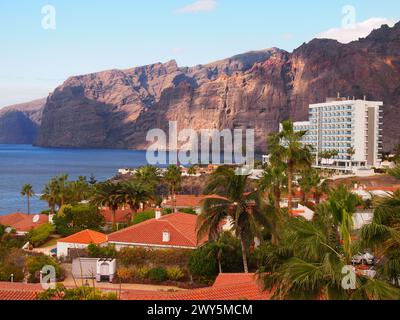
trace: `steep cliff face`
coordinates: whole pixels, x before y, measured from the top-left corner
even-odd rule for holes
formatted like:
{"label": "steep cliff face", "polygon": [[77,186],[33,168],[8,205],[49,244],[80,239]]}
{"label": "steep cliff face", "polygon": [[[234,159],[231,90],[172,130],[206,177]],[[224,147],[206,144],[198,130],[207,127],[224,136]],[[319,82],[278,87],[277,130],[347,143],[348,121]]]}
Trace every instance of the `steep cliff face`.
{"label": "steep cliff face", "polygon": [[145,140],[147,131],[156,128],[166,129],[169,121],[178,121],[179,128],[204,129],[214,129],[255,128],[257,149],[264,149],[266,135],[278,129],[278,123],[284,119],[303,120],[307,118],[307,104],[324,101],[325,97],[334,96],[339,92],[344,96],[381,100],[385,102],[384,147],[388,150],[400,141],[400,128],[397,124],[400,99],[400,23],[393,28],[384,26],[366,38],[345,45],[332,40],[313,40],[290,53],[275,48],[257,52],[252,52],[209,64],[188,68],[181,68],[173,61],[125,70],[114,70],[70,78],[49,97],[43,112],[43,118],[37,141],[37,145],[55,147],[83,147],[144,148],[148,145]]}
{"label": "steep cliff face", "polygon": [[46,101],[46,99],[40,99],[32,102],[21,104],[0,109],[0,144],[31,144],[35,141],[40,123],[41,123],[42,111]]}

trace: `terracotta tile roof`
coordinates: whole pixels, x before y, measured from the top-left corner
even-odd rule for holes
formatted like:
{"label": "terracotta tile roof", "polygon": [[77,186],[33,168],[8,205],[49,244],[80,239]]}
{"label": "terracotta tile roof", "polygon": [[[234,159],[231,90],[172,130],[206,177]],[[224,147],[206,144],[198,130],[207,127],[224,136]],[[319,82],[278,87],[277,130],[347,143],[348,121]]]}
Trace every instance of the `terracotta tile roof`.
{"label": "terracotta tile roof", "polygon": [[[22,213],[18,212],[3,216],[0,216],[0,224],[12,227],[18,231],[24,232],[28,232],[32,229],[49,222],[49,219],[47,215],[29,215]],[[35,217],[40,217],[36,222]]]}
{"label": "terracotta tile roof", "polygon": [[196,208],[201,206],[202,201],[209,198],[219,198],[223,199],[224,198],[217,195],[176,195],[176,202],[171,199],[170,199],[163,203],[163,207],[173,207],[175,206],[179,208]]}
{"label": "terracotta tile roof", "polygon": [[293,209],[291,212],[293,216],[298,216],[304,214],[305,214],[305,210],[299,210]]}
{"label": "terracotta tile roof", "polygon": [[[120,209],[116,211],[115,220],[116,223],[128,223],[130,218],[131,210],[127,209]],[[106,222],[108,223],[112,223],[112,211],[108,208],[102,208],[100,212],[103,216]]]}
{"label": "terracotta tile roof", "polygon": [[[183,247],[195,248],[198,246],[196,228],[197,215],[178,213],[168,215],[164,216],[159,219],[151,219],[123,230],[110,234],[108,237],[109,242],[139,244],[153,246],[162,245],[160,246]],[[169,232],[171,241],[163,242],[163,232]],[[203,243],[208,239],[203,239],[199,244]]]}
{"label": "terracotta tile roof", "polygon": [[80,232],[79,232],[68,237],[59,240],[56,242],[67,243],[88,244],[101,244],[107,242],[107,235],[106,235],[102,233],[90,230],[85,230]]}
{"label": "terracotta tile roof", "polygon": [[235,284],[252,283],[256,281],[256,275],[252,273],[245,274],[245,273],[223,273],[218,276],[213,285],[213,287]]}
{"label": "terracotta tile roof", "polygon": [[400,185],[395,185],[391,186],[368,186],[362,189],[362,190],[367,191],[382,191],[391,192],[395,192],[400,189]]}
{"label": "terracotta tile roof", "polygon": [[120,296],[124,300],[212,300],[244,300],[270,300],[271,294],[267,292],[263,292],[257,282],[254,274],[221,274],[217,279],[213,287],[191,290],[175,292],[159,292],[133,291],[126,291]]}
{"label": "terracotta tile roof", "polygon": [[13,283],[9,282],[0,282],[0,300],[4,301],[5,300],[20,300],[24,301],[29,300],[37,300],[37,294],[43,291],[40,285],[34,284]]}

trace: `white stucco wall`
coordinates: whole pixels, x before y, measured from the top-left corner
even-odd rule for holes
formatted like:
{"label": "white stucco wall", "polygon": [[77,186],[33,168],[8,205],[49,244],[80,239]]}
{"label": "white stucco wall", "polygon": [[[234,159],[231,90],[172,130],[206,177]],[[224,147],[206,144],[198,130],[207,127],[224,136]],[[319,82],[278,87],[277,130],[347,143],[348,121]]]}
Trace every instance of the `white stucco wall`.
{"label": "white stucco wall", "polygon": [[67,243],[62,242],[58,242],[57,245],[57,258],[69,256],[68,255],[68,249],[84,249],[88,247],[88,245],[86,244]]}

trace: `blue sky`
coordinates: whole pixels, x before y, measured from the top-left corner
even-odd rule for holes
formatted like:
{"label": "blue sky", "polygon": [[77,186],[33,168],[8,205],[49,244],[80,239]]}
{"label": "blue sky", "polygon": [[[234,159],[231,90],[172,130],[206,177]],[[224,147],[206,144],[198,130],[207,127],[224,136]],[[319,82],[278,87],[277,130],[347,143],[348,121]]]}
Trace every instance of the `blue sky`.
{"label": "blue sky", "polygon": [[[348,4],[355,8],[355,22],[358,26],[349,37],[355,37],[359,29],[371,28],[372,21],[400,21],[400,2],[396,0],[300,0],[272,1],[266,0],[81,0],[0,0],[1,49],[0,54],[0,106],[27,101],[45,96],[69,76],[116,68],[124,68],[176,59],[179,65],[183,66],[209,62],[251,50],[278,47],[290,51],[318,35],[327,35],[333,38],[342,36],[343,7]],[[52,5],[56,11],[56,30],[46,30],[42,28],[42,8],[46,5]]]}

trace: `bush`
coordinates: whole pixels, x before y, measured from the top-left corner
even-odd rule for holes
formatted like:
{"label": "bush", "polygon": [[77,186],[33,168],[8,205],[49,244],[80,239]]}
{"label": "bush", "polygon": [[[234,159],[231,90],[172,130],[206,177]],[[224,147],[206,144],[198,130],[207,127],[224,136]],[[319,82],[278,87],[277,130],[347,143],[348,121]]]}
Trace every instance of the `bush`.
{"label": "bush", "polygon": [[73,206],[71,205],[66,205],[62,207],[54,219],[54,224],[55,222],[57,232],[61,235],[66,236],[73,234],[86,229],[89,229],[97,231],[101,231],[101,227],[104,226],[105,222],[104,218],[97,207],[92,206],[88,205],[81,204]]}
{"label": "bush", "polygon": [[31,283],[38,283],[40,280],[40,272],[43,268],[45,266],[52,266],[55,268],[56,276],[58,279],[61,275],[61,269],[57,262],[52,258],[44,255],[40,255],[38,256],[32,256],[27,258],[26,265],[27,270],[29,273],[29,277],[28,281]]}
{"label": "bush", "polygon": [[165,208],[163,211],[163,215],[168,215],[173,213],[173,209],[169,208]]}
{"label": "bush", "polygon": [[182,280],[185,276],[185,274],[183,270],[181,268],[177,267],[170,267],[166,269],[167,274],[167,278],[172,281],[178,281]]}
{"label": "bush", "polygon": [[124,282],[128,282],[133,279],[134,279],[137,273],[135,268],[129,267],[122,267],[118,269],[117,274],[118,278],[122,281]]}
{"label": "bush", "polygon": [[140,265],[175,266],[186,267],[189,260],[191,254],[191,250],[177,249],[153,250],[142,248],[123,248],[117,254],[117,258],[120,263],[125,266]]}
{"label": "bush", "polygon": [[10,282],[12,273],[14,275],[13,280],[16,282],[22,282],[25,276],[24,273],[24,269],[26,261],[25,258],[25,254],[22,250],[15,248],[9,249],[4,247],[0,249],[0,281]]}
{"label": "bush", "polygon": [[118,262],[125,266],[140,265],[144,265],[147,258],[147,250],[143,248],[122,248],[117,254]]}
{"label": "bush", "polygon": [[166,281],[168,277],[167,276],[167,272],[165,268],[157,267],[159,268],[154,268],[149,271],[149,279],[153,281],[160,282]]}
{"label": "bush", "polygon": [[186,208],[178,210],[182,213],[194,215],[197,215],[197,212],[192,208]]}
{"label": "bush", "polygon": [[139,279],[144,280],[148,278],[149,276],[150,268],[143,266],[136,269],[136,277]]}
{"label": "bush", "polygon": [[207,283],[214,281],[218,273],[218,264],[216,259],[213,253],[214,248],[212,244],[207,244],[193,251],[190,257],[188,265],[189,270],[199,281]]}
{"label": "bush", "polygon": [[155,217],[155,211],[153,210],[147,210],[149,211],[144,211],[137,214],[133,219],[133,225],[135,225],[151,219],[154,219]]}
{"label": "bush", "polygon": [[55,230],[54,226],[48,223],[46,223],[30,231],[28,235],[28,239],[35,247],[39,246],[43,244],[48,240],[50,236]]}
{"label": "bush", "polygon": [[93,244],[90,244],[87,249],[90,258],[115,258],[117,255],[117,253],[114,245],[109,245],[105,247]]}
{"label": "bush", "polygon": [[62,300],[94,300],[98,301],[103,300],[118,300],[117,294],[113,292],[104,293],[100,290],[94,288],[88,287],[84,287],[84,286],[71,289],[68,289],[58,283],[55,289],[49,289],[39,294],[38,295],[38,300],[55,300],[53,299]]}

